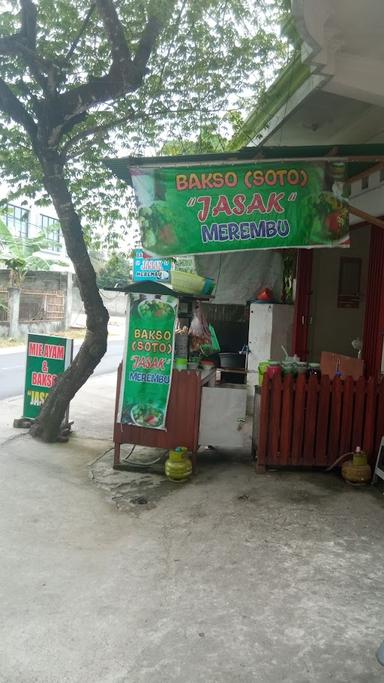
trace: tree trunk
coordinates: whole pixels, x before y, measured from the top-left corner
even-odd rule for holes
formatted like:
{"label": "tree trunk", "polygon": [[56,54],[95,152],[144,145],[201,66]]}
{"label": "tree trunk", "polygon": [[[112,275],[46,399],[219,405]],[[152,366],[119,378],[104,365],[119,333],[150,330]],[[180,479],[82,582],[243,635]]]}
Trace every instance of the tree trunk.
{"label": "tree trunk", "polygon": [[48,442],[57,440],[67,407],[72,398],[93,372],[105,353],[107,346],[108,324],[109,314],[103,304],[96,282],[96,275],[89,257],[82,233],[81,222],[75,210],[65,177],[62,160],[57,152],[50,150],[42,151],[40,148],[37,152],[44,172],[44,185],[54,204],[61,226],[68,255],[74,266],[86,315],[86,335],[78,353],[69,368],[59,378],[44,404],[39,416],[31,428],[31,434]]}

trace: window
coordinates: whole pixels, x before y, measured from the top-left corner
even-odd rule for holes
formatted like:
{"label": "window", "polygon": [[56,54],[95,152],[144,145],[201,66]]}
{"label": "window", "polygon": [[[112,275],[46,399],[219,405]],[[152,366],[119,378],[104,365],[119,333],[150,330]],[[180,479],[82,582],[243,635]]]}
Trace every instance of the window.
{"label": "window", "polygon": [[61,252],[61,234],[60,225],[59,221],[55,218],[43,215],[40,215],[40,225],[46,236],[49,244],[48,248],[53,251],[57,252]]}
{"label": "window", "polygon": [[361,276],[362,260],[361,258],[342,257],[340,260],[339,280],[338,295],[338,300],[337,304],[339,308],[358,308],[360,301]]}
{"label": "window", "polygon": [[28,238],[29,210],[11,204],[7,204],[6,208],[5,219],[5,223],[14,236],[24,238]]}

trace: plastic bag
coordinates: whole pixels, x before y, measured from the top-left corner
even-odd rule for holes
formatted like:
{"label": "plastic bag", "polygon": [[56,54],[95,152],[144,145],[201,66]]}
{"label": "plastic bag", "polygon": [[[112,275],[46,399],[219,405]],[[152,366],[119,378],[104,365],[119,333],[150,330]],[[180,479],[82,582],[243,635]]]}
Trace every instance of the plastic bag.
{"label": "plastic bag", "polygon": [[196,301],[193,317],[190,325],[189,334],[191,338],[190,350],[193,352],[199,352],[202,346],[209,344],[211,346],[211,335],[207,321],[201,309],[200,303]]}
{"label": "plastic bag", "polygon": [[211,344],[205,344],[201,346],[201,351],[205,356],[209,356],[215,354],[220,353],[221,349],[213,325],[209,324],[209,329],[211,336]]}

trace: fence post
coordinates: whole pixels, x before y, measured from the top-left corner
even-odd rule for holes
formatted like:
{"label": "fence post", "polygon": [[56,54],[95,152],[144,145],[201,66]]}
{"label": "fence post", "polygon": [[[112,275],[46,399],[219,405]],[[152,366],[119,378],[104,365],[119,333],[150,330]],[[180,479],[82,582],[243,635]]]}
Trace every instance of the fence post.
{"label": "fence post", "polygon": [[20,298],[20,289],[15,287],[8,287],[8,309],[9,331],[9,338],[17,338],[19,335],[19,320]]}

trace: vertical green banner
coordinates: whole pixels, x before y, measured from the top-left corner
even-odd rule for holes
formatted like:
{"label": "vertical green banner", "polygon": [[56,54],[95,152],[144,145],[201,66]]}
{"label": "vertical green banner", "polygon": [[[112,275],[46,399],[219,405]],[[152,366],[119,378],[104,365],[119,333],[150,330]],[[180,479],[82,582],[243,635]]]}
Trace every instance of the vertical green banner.
{"label": "vertical green banner", "polygon": [[177,315],[178,299],[173,296],[135,293],[130,295],[130,303],[127,314],[127,338],[120,403],[121,423],[154,429],[165,429],[166,415],[171,383],[173,363],[175,330]]}
{"label": "vertical green banner", "polygon": [[27,342],[26,369],[25,379],[24,398],[23,417],[32,419],[36,419],[40,412],[41,407],[55,383],[58,375],[62,374],[69,365],[72,358],[73,344],[73,340],[54,336],[34,334],[29,334]]}

